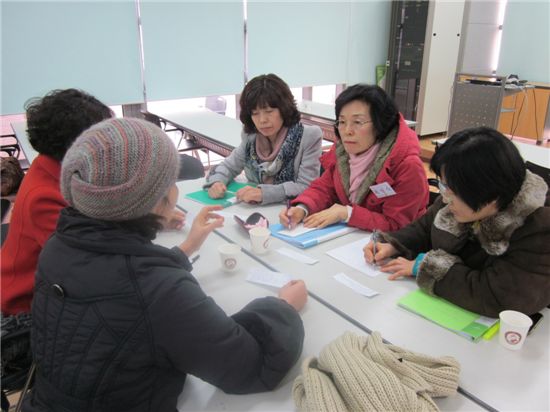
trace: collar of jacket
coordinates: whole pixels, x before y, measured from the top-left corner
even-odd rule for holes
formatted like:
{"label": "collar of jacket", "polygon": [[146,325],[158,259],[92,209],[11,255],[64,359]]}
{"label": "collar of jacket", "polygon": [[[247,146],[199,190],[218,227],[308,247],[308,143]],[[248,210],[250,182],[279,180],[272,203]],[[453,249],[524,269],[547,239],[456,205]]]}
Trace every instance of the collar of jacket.
{"label": "collar of jacket", "polygon": [[61,211],[55,235],[59,239],[66,244],[77,248],[104,254],[117,254],[133,256],[145,256],[158,257],[163,256],[172,260],[177,266],[186,265],[187,258],[183,252],[177,248],[170,249],[154,244],[148,239],[134,232],[121,228],[112,222],[102,221],[85,216],[73,208],[69,207]]}
{"label": "collar of jacket", "polygon": [[[359,187],[355,201],[356,204],[362,204],[362,203],[370,188],[374,183],[386,160],[389,156],[397,139],[399,126],[395,126],[389,133],[380,144],[380,148],[377,155],[372,164],[369,171],[360,187]],[[349,156],[345,149],[341,140],[338,140],[336,148],[337,165],[341,176],[344,190],[348,199],[350,199],[350,173]]]}
{"label": "collar of jacket", "polygon": [[544,206],[548,187],[542,178],[527,170],[525,179],[519,192],[507,208],[480,222],[477,225],[458,223],[447,205],[438,211],[434,220],[435,228],[448,232],[457,237],[465,234],[471,227],[474,234],[478,239],[482,248],[490,255],[498,256],[504,254],[508,248],[510,239],[514,231],[523,225],[527,217],[539,208]]}

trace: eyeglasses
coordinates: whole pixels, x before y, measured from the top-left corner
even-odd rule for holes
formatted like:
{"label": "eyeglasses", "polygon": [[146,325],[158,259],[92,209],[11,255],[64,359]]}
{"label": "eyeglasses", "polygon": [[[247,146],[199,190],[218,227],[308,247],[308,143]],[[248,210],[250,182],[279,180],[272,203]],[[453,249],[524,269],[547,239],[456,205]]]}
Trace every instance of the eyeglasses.
{"label": "eyeglasses", "polygon": [[438,183],[438,188],[440,192],[441,195],[448,200],[451,200],[454,195],[448,185],[439,180]]}
{"label": "eyeglasses", "polygon": [[[372,123],[372,120],[354,120],[350,122],[349,123],[351,128],[355,131],[359,129],[363,126],[368,123]],[[348,122],[341,120],[337,120],[334,124],[336,128],[340,129],[344,129],[348,126]]]}

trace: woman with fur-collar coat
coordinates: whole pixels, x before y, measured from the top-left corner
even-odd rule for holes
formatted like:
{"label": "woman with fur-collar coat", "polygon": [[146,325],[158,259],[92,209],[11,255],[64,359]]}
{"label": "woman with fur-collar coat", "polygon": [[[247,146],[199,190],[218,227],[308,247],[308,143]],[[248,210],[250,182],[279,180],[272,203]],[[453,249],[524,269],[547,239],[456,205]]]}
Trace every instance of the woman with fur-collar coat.
{"label": "woman with fur-collar coat", "polygon": [[515,146],[497,131],[487,128],[476,128],[457,133],[438,150],[432,159],[431,167],[441,179],[440,188],[442,195],[423,217],[399,231],[382,235],[383,243],[378,243],[374,258],[372,241],[364,248],[367,262],[379,261],[390,256],[401,255],[381,267],[382,271],[391,272],[390,280],[405,276],[416,277],[418,286],[429,294],[439,296],[466,309],[486,316],[497,317],[500,311],[510,309],[529,314],[535,313],[550,304],[550,198],[547,185],[541,177],[528,171]]}

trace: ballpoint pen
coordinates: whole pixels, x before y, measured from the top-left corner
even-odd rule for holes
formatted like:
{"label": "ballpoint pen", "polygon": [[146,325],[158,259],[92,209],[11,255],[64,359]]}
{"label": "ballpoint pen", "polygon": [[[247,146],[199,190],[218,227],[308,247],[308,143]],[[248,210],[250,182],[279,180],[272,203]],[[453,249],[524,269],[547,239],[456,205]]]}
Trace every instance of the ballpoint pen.
{"label": "ballpoint pen", "polygon": [[190,263],[193,264],[200,258],[200,255],[198,255],[194,256],[194,257],[190,259]]}
{"label": "ballpoint pen", "polygon": [[379,235],[379,234],[378,230],[374,229],[372,233],[373,249],[373,264],[377,265],[376,264],[375,256],[377,252],[377,247],[376,245],[378,241]]}
{"label": "ballpoint pen", "polygon": [[291,230],[291,218],[288,213],[291,206],[291,200],[289,199],[287,199],[286,204],[286,214],[289,220],[288,226],[288,230]]}

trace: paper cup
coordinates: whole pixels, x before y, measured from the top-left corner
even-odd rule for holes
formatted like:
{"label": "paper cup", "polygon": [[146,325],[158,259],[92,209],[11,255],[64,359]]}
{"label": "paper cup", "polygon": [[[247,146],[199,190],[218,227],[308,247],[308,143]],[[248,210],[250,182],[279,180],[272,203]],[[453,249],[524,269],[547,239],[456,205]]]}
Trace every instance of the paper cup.
{"label": "paper cup", "polygon": [[271,233],[269,229],[264,227],[255,227],[249,231],[251,243],[252,251],[257,254],[265,254],[268,250]]}
{"label": "paper cup", "polygon": [[520,312],[509,310],[499,312],[500,323],[499,342],[504,347],[511,350],[518,350],[522,347],[527,335],[529,329],[532,324],[532,320],[526,315]]}
{"label": "paper cup", "polygon": [[219,245],[218,250],[220,257],[223,270],[227,272],[232,272],[236,271],[238,267],[239,257],[241,249],[238,245],[230,243]]}

